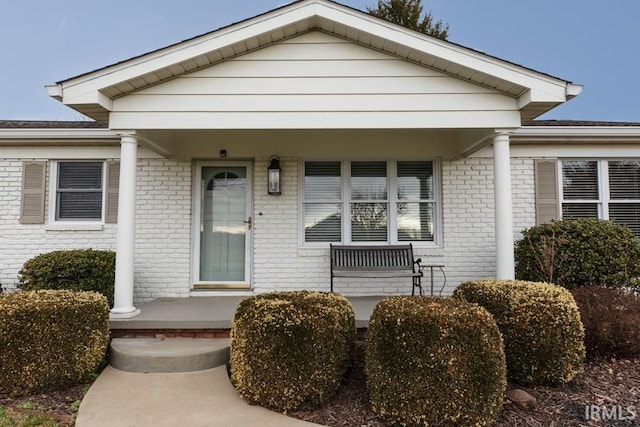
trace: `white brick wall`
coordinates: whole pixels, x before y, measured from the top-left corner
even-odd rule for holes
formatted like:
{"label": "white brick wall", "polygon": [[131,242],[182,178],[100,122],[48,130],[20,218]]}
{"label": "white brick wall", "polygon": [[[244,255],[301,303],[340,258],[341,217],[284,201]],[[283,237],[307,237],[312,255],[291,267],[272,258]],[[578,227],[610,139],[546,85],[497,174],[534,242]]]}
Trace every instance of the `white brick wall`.
{"label": "white brick wall", "polygon": [[[447,277],[447,286],[444,293],[448,294],[461,282],[495,275],[494,205],[493,184],[493,160],[489,158],[470,158],[442,163],[442,246],[433,248],[415,247],[416,256],[423,258],[423,263],[444,264]],[[286,289],[329,289],[329,270],[328,249],[300,248],[298,234],[298,161],[294,159],[283,159],[283,179],[285,183],[282,197],[266,196],[266,158],[256,162],[255,210],[256,216],[254,267],[254,285],[257,292]],[[529,159],[512,159],[512,175],[514,222],[514,237],[518,237],[521,229],[533,225],[535,217],[533,171],[533,161]],[[412,290],[407,278],[396,281],[380,280],[356,281],[336,279],[336,290],[347,295],[386,294],[408,293]],[[435,269],[435,291],[442,286],[441,274]],[[429,286],[428,274],[422,284],[426,290]]]}
{"label": "white brick wall", "polygon": [[[135,279],[135,303],[163,296],[188,296],[190,280],[191,224],[191,161],[140,159],[138,163],[138,188]],[[0,283],[9,288],[14,287],[17,280],[18,272],[25,261],[39,254],[55,250],[87,248],[116,250],[116,224],[104,224],[102,230],[56,230],[46,225],[25,225],[19,223],[20,211],[21,171],[22,160],[0,160],[0,181],[2,185],[0,192]],[[50,198],[46,197],[47,211]]]}
{"label": "white brick wall", "polygon": [[535,185],[534,160],[530,158],[513,158],[511,162],[512,186],[513,202],[512,200],[514,225],[514,240],[519,240],[523,229],[529,228],[535,225]]}
{"label": "white brick wall", "polygon": [[[22,165],[22,161],[10,159],[0,159],[0,226],[0,283],[7,288],[13,288],[17,280],[18,272],[25,261],[39,254],[55,250],[91,248],[96,249],[115,249],[115,224],[105,224],[102,230],[60,230],[50,229],[45,225],[24,225],[19,223],[20,216]],[[51,164],[47,168],[47,191]],[[46,197],[46,213],[51,199]],[[25,159],[29,160],[47,160],[45,159]]]}
{"label": "white brick wall", "polygon": [[[168,296],[189,296],[191,286],[192,210],[192,162],[160,159],[139,159],[138,164],[138,189],[135,278],[135,303]],[[453,161],[443,161],[441,179],[442,246],[425,248],[416,247],[415,252],[426,263],[444,264],[448,279],[445,295],[449,293],[462,281],[493,276],[495,272],[493,175],[492,158],[475,157]],[[328,249],[305,248],[299,244],[298,158],[281,158],[283,191],[281,196],[268,196],[266,189],[267,158],[257,158],[254,163],[253,256],[253,286],[256,293],[277,290],[308,289],[329,290]],[[0,196],[0,284],[11,286],[16,282],[19,269],[26,260],[40,253],[61,249],[84,248],[115,249],[115,225],[107,224],[99,231],[50,230],[47,225],[19,225],[21,173],[21,160],[0,160],[0,177],[2,184]],[[529,157],[512,159],[514,230],[516,239],[521,229],[532,226],[535,220],[533,162]],[[337,278],[336,290],[347,295],[386,294],[410,293],[411,287],[408,279],[351,281]],[[436,292],[443,281],[436,269]],[[422,284],[428,289],[429,281],[427,276]]]}
{"label": "white brick wall", "polygon": [[191,254],[191,215],[192,167],[190,161],[184,161],[153,159],[143,159],[138,161],[138,173],[136,229],[135,291],[134,295],[135,301],[145,301],[162,297],[185,297],[189,295],[191,280],[190,276]]}

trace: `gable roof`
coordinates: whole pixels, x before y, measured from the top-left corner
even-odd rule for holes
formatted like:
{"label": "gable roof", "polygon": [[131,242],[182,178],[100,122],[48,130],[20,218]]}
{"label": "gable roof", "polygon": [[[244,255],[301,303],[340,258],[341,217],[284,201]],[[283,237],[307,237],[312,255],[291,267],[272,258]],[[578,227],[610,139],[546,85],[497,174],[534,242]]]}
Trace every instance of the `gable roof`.
{"label": "gable roof", "polygon": [[517,99],[523,123],[570,99],[581,92],[581,86],[456,44],[425,35],[329,0],[300,0],[290,4],[185,41],[62,81],[47,87],[50,95],[82,113],[99,121],[107,122],[112,100],[127,94],[224,61],[315,30],[323,32],[447,74],[472,83],[494,89]]}

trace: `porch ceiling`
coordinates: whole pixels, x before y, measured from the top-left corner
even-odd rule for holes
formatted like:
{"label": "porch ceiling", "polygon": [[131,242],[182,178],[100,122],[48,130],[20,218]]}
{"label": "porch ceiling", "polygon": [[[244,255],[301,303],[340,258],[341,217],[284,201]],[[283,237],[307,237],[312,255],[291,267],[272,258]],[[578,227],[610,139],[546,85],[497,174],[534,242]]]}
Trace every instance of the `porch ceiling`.
{"label": "porch ceiling", "polygon": [[141,134],[141,143],[151,149],[167,157],[183,159],[219,159],[221,150],[226,150],[226,159],[250,159],[270,156],[276,154],[282,157],[311,158],[364,158],[377,159],[384,158],[407,159],[438,157],[447,159],[465,156],[494,134],[494,129],[401,129],[321,130],[150,130]]}

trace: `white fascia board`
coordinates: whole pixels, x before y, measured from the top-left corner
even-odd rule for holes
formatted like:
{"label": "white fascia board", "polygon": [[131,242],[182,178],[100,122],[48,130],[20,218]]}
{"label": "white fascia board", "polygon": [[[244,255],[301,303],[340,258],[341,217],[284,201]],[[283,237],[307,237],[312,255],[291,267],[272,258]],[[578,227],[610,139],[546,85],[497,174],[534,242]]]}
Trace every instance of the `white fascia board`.
{"label": "white fascia board", "polygon": [[45,88],[50,96],[59,101],[62,101],[63,97],[63,93],[61,85],[55,84],[51,85],[46,85]]}
{"label": "white fascia board", "polygon": [[114,141],[119,143],[120,139],[118,135],[109,129],[46,129],[42,128],[38,129],[27,129],[21,128],[19,129],[0,129],[0,144],[7,140],[15,141],[16,143],[36,140],[39,141],[77,141],[79,140],[97,142],[112,142]]}
{"label": "white fascia board", "polygon": [[[66,105],[94,105],[102,107],[106,111],[111,111],[113,107],[113,100],[108,96],[96,89],[78,91],[73,88],[61,88],[62,97],[59,99]],[[79,89],[79,86],[75,87]]]}
{"label": "white fascia board", "polygon": [[566,91],[566,95],[568,100],[573,98],[573,97],[577,96],[583,91],[584,87],[584,85],[583,85],[571,83],[567,85]]}
{"label": "white fascia board", "polygon": [[609,141],[622,142],[630,142],[635,143],[640,142],[640,127],[630,126],[552,126],[544,127],[522,127],[513,132],[511,136],[511,142],[524,144],[531,143],[553,143],[562,142],[569,143],[573,142],[582,144],[586,142],[596,143]]}
{"label": "white fascia board", "polygon": [[[105,145],[101,146],[88,144],[82,145],[77,144],[73,145],[54,144],[6,145],[0,144],[0,158],[13,159],[48,159],[52,160],[61,159],[69,160],[78,159],[120,159],[120,147],[116,145]],[[152,158],[159,159],[164,157],[144,147],[140,147],[138,154],[138,158],[143,159],[150,159]]]}
{"label": "white fascia board", "polygon": [[467,48],[418,33],[365,14],[342,8],[336,4],[327,4],[320,16],[394,42],[411,49],[424,52],[470,69],[475,70],[524,87],[530,88],[533,93],[532,97],[534,102],[553,102],[566,100],[567,81],[534,71]]}
{"label": "white fascia board", "polygon": [[87,98],[91,104],[93,92],[170,66],[223,48],[269,32],[273,30],[315,16],[315,8],[312,3],[300,3],[248,20],[197,38],[193,40],[183,42],[101,70],[66,81],[60,83],[63,89],[64,103],[84,103]]}
{"label": "white fascia board", "polygon": [[82,76],[61,83],[63,89],[64,103],[84,103],[86,98],[92,104],[91,93],[99,90],[175,64],[243,41],[291,24],[297,22],[316,17],[329,20],[390,41],[414,50],[421,51],[467,68],[481,72],[530,89],[533,102],[566,102],[568,82],[527,69],[432,37],[428,37],[382,20],[337,4],[320,0],[311,0],[307,2],[299,2],[197,38]]}

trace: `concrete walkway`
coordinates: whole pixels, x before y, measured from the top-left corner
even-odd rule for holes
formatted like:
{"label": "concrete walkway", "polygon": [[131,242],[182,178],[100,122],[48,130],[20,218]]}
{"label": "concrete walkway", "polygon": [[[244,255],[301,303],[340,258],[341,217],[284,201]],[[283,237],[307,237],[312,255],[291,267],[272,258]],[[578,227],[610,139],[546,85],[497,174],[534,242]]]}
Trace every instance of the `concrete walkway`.
{"label": "concrete walkway", "polygon": [[317,425],[288,417],[261,407],[248,405],[237,393],[230,383],[225,365],[202,371],[183,373],[129,373],[108,366],[91,387],[81,404],[76,422],[76,427],[141,427],[145,426],[164,427],[253,427],[300,427]]}
{"label": "concrete walkway", "polygon": [[[110,366],[105,369],[91,387],[81,403],[76,422],[77,427],[143,427],[147,426],[168,427],[217,427],[295,427],[314,426],[318,424],[303,422],[257,406],[248,405],[238,394],[230,383],[225,364],[218,367],[191,372],[155,372],[147,373],[127,372]],[[130,319],[111,320],[111,329],[175,329],[230,328],[237,304],[246,296],[164,298],[141,305],[142,314]],[[121,369],[134,370],[157,370],[159,362],[163,367],[166,360],[147,360],[150,354],[162,358],[155,348],[146,353],[142,364],[129,346],[159,346],[155,339],[147,341],[136,339],[128,343],[123,339],[112,348],[112,357],[117,352],[114,363]],[[349,298],[353,306],[356,319],[356,327],[366,327],[374,307],[381,300],[381,296]],[[189,355],[190,349],[180,344],[180,356]],[[188,367],[196,366],[189,361]],[[168,339],[161,346],[172,341]]]}

